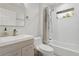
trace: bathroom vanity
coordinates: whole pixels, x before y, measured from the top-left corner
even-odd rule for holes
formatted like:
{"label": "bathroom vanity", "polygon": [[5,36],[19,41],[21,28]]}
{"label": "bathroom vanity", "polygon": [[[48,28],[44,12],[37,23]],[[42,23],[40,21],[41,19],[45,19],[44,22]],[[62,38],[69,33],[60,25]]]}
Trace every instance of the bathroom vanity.
{"label": "bathroom vanity", "polygon": [[0,37],[0,56],[33,56],[34,54],[34,46],[33,42],[34,44],[33,37],[30,35],[17,35],[19,36],[14,36],[4,37]]}

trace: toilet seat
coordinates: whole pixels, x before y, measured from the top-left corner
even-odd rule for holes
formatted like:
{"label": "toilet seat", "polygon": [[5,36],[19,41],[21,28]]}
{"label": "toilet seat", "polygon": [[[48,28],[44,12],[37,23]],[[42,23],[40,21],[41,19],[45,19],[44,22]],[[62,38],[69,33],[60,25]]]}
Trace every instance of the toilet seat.
{"label": "toilet seat", "polygon": [[42,43],[42,39],[39,37],[38,37],[34,39],[34,45],[36,50],[43,54],[43,56],[53,56],[54,54],[54,49],[50,46],[48,44],[44,44]]}
{"label": "toilet seat", "polygon": [[47,45],[43,44],[41,44],[40,46],[39,44],[39,49],[45,51],[45,52],[49,52],[49,53],[54,51],[53,48]]}

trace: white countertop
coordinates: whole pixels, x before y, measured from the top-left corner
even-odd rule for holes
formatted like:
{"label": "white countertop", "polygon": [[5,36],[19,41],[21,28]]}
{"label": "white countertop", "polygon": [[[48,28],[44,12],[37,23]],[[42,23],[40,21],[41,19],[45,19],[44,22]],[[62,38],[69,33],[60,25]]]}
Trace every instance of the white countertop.
{"label": "white countertop", "polygon": [[[15,43],[28,40],[33,39],[33,36],[29,35],[21,34],[23,35],[12,36],[4,37],[0,37],[0,47],[3,46]],[[25,38],[27,39],[24,39]]]}

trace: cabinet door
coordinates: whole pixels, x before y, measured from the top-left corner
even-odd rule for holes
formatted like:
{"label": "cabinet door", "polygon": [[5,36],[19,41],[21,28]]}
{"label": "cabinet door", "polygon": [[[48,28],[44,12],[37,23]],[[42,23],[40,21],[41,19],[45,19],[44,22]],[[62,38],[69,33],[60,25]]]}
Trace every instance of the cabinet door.
{"label": "cabinet door", "polygon": [[17,50],[6,53],[1,56],[21,56],[21,49],[19,50]]}
{"label": "cabinet door", "polygon": [[33,45],[28,45],[30,46],[27,46],[23,48],[22,49],[22,56],[34,56],[34,49]]}

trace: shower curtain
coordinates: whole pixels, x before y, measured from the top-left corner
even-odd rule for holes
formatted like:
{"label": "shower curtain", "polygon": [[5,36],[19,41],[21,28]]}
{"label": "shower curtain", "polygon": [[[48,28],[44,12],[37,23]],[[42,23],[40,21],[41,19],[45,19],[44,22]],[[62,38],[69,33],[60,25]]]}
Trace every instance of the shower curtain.
{"label": "shower curtain", "polygon": [[43,21],[43,43],[47,44],[49,39],[50,39],[51,34],[50,33],[52,29],[51,28],[52,24],[51,13],[51,9],[47,7],[44,9],[43,18],[44,18]]}

